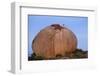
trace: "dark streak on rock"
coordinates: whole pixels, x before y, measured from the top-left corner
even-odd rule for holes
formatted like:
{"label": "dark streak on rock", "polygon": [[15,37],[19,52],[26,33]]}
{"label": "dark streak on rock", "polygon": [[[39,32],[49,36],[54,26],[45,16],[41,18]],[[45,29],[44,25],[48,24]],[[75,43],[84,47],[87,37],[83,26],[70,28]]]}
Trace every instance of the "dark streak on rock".
{"label": "dark streak on rock", "polygon": [[54,27],[55,30],[58,30],[56,29],[60,30],[64,28],[65,27],[63,27],[58,24],[53,24],[50,26]]}

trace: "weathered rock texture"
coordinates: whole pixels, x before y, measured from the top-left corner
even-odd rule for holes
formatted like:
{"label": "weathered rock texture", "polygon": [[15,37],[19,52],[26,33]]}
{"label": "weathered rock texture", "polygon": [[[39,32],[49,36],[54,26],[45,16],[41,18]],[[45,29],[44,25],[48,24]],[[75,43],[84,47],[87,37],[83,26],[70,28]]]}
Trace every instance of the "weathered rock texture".
{"label": "weathered rock texture", "polygon": [[77,39],[75,35],[72,31],[65,27],[58,24],[52,24],[52,25],[47,27],[40,31],[34,39],[32,43],[32,47],[33,51],[36,55],[36,56],[40,56],[46,59],[54,58],[58,56],[66,56],[64,55],[69,54],[73,52],[74,52],[77,47]]}

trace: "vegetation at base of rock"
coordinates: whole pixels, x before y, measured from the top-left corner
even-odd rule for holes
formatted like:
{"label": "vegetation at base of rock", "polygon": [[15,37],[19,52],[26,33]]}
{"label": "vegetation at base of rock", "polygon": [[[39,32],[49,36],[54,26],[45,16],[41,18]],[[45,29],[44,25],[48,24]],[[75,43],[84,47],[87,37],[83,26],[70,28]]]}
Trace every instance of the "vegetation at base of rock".
{"label": "vegetation at base of rock", "polygon": [[88,56],[88,51],[82,51],[82,49],[75,49],[77,50],[72,53],[72,55],[73,53],[72,58],[87,58]]}
{"label": "vegetation at base of rock", "polygon": [[40,56],[36,56],[36,54],[34,53],[30,56],[32,57],[28,57],[29,62],[30,61],[35,60],[49,60],[62,59],[77,59],[84,58],[88,58],[88,51],[84,51],[81,49],[76,49],[75,51],[68,55],[67,53],[66,56],[62,57],[62,56],[58,54],[58,55],[55,56],[57,57],[50,59],[46,59]]}
{"label": "vegetation at base of rock", "polygon": [[44,58],[40,56],[36,56],[36,54],[34,53],[30,56],[32,57],[28,57],[28,60],[43,60]]}

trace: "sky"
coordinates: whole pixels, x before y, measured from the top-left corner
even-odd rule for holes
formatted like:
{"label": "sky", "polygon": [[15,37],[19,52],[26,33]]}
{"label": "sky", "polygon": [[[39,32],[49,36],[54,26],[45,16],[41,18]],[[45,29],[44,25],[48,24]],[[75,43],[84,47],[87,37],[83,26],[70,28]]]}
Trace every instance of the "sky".
{"label": "sky", "polygon": [[78,42],[77,48],[81,49],[85,51],[89,50],[88,49],[88,17],[84,17],[74,16],[50,16],[36,15],[38,16],[34,15],[29,15],[28,18],[28,55],[29,57],[32,53],[32,46],[31,48],[32,44],[32,41],[38,33],[39,31],[46,27],[52,25],[50,24],[55,24],[55,23],[63,25],[64,23],[64,27],[67,27],[69,29],[76,35]]}

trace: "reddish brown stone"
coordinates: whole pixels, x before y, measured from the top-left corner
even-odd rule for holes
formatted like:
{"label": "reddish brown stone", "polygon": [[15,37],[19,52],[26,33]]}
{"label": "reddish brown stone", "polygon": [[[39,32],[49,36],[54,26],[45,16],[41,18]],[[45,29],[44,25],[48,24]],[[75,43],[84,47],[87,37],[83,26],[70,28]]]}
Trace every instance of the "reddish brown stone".
{"label": "reddish brown stone", "polygon": [[70,30],[69,29],[58,24],[52,24],[52,25],[47,27],[40,31],[34,39],[32,43],[32,48],[36,55],[36,56],[40,56],[46,59],[53,58],[61,56],[64,56],[69,53],[69,54],[74,51],[75,51],[75,50],[77,47],[77,39],[74,33]]}

